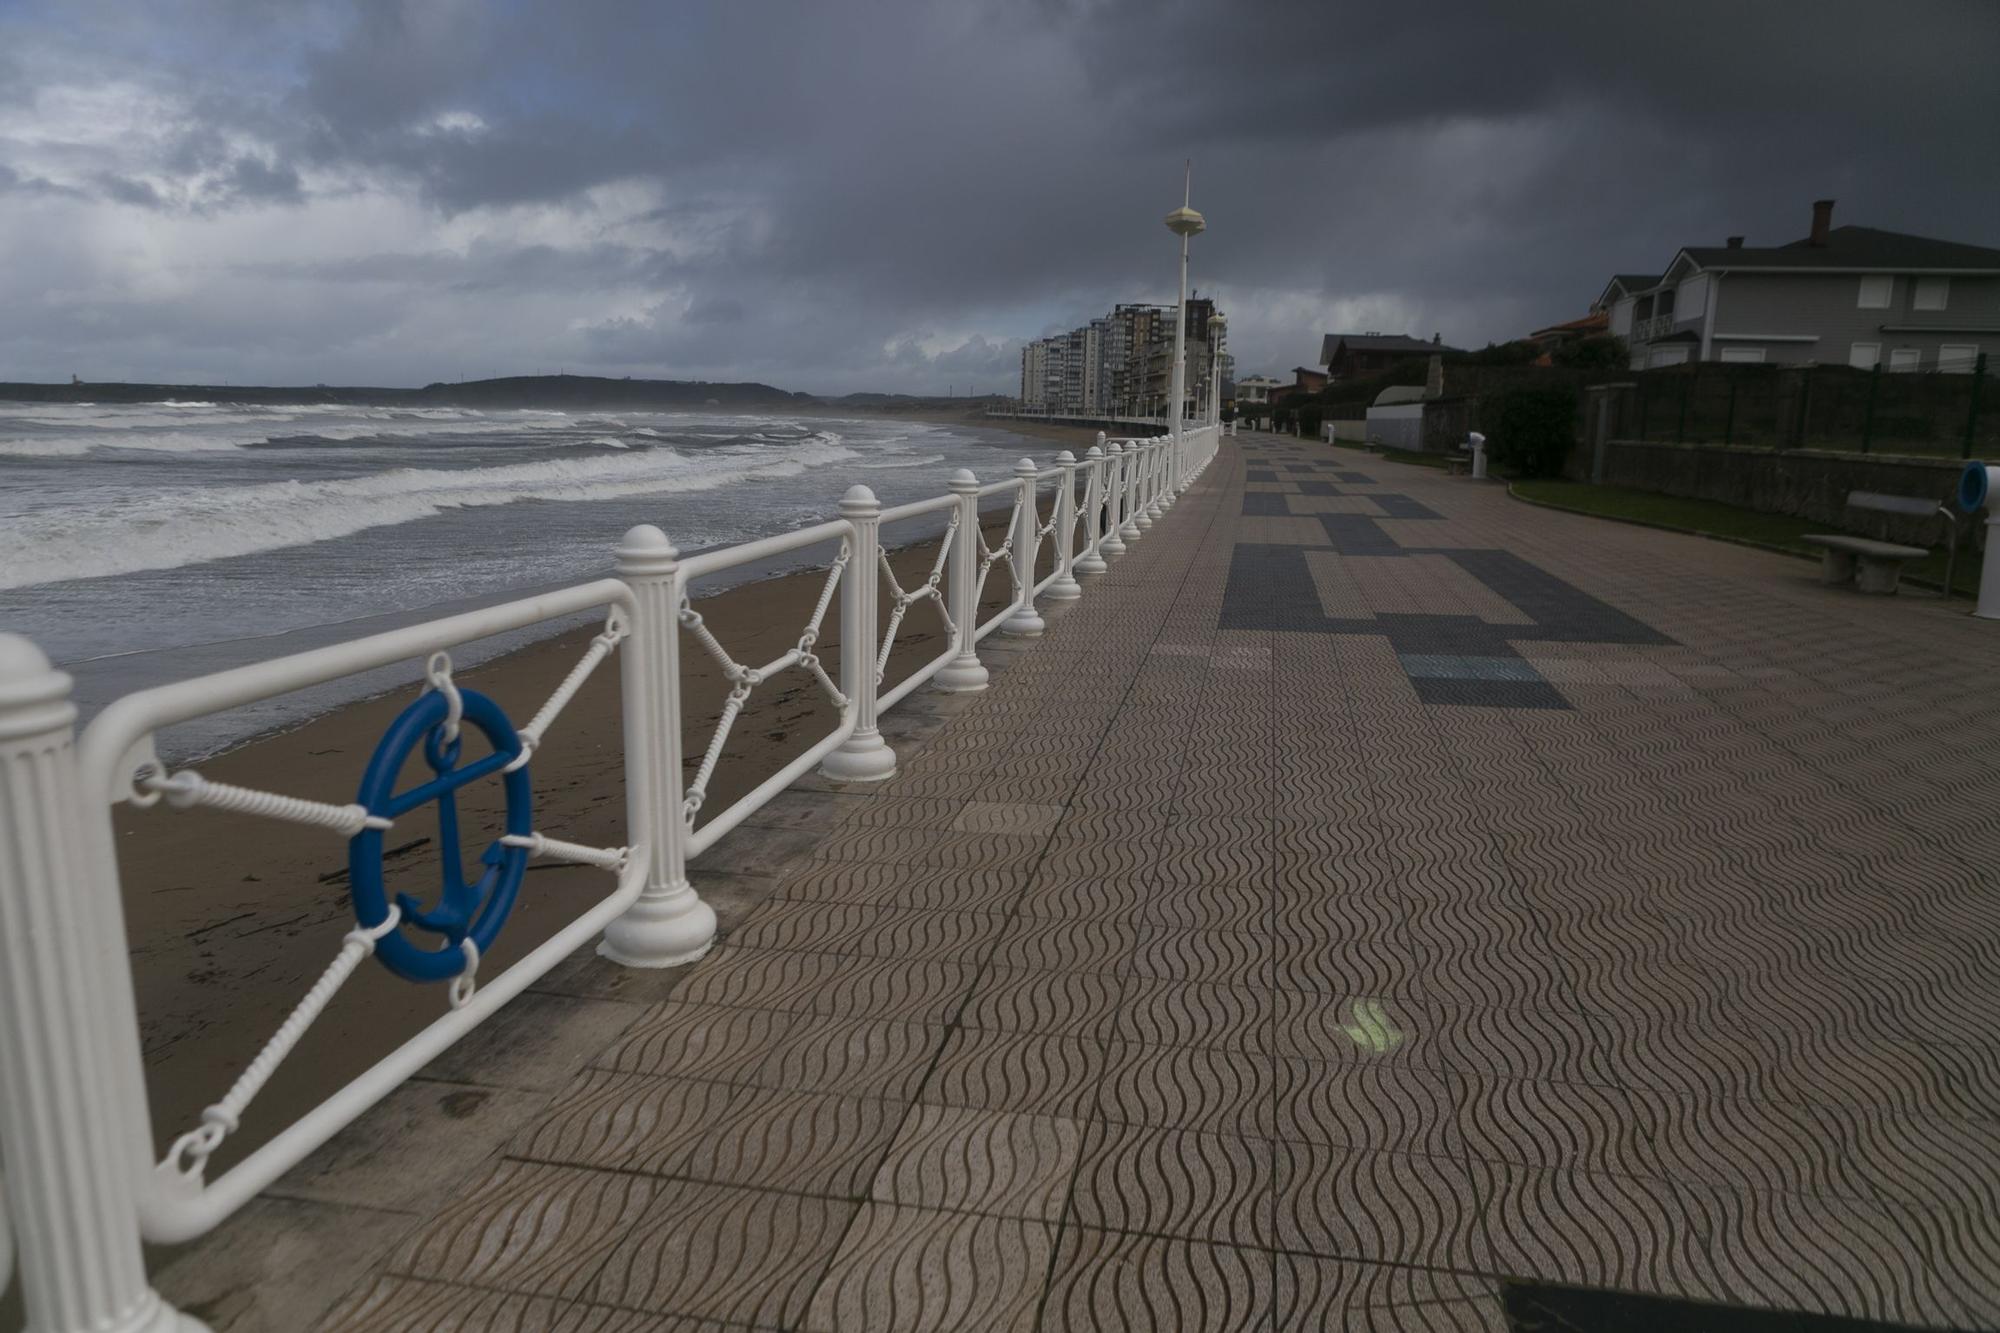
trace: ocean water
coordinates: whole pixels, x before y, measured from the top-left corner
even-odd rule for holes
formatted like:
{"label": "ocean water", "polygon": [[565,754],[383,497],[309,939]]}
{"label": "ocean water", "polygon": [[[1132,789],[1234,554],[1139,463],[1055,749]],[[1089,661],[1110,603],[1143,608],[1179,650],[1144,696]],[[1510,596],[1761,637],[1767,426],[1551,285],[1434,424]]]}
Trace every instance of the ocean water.
{"label": "ocean water", "polygon": [[[75,677],[85,715],[125,692],[607,574],[618,536],[636,522],[660,525],[685,553],[768,535],[834,516],[840,493],[859,480],[889,505],[941,493],[959,466],[996,481],[1023,453],[1045,462],[1055,447],[995,429],[888,419],[774,415],[208,404],[0,404],[0,629],[28,635]],[[185,728],[162,740],[169,752],[196,754],[402,681],[408,670],[379,674]]]}

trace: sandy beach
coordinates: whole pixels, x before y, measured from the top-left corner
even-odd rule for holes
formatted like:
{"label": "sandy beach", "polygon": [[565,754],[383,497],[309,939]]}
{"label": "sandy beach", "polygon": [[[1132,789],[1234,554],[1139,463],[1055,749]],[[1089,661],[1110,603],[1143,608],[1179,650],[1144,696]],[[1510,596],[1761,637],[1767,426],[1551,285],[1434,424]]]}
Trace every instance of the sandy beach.
{"label": "sandy beach", "polygon": [[[181,811],[120,805],[114,815],[156,1142],[163,1149],[225,1091],[333,957],[353,919],[347,891],[347,845],[338,835],[210,809]],[[363,964],[270,1083],[215,1165],[226,1166],[446,1010],[445,987],[405,983],[371,960]],[[618,658],[602,665],[557,721],[532,764],[536,828],[554,837],[596,846],[619,846],[625,839]],[[419,663],[411,663],[409,687],[355,703],[200,763],[208,779],[334,803],[350,802],[373,747],[393,718],[417,696]],[[704,810],[716,813],[830,732],[838,717],[814,681],[790,671],[757,690],[732,730]],[[808,570],[738,586],[698,600],[705,621],[738,661],[762,664],[793,645],[824,585],[824,570]],[[611,888],[610,875],[596,869],[532,864],[512,917],[480,971],[494,976]],[[566,675],[596,630],[591,627],[536,643],[460,674],[461,684],[488,694],[521,725]],[[719,667],[683,634],[684,750],[690,775],[709,742],[727,690]],[[428,808],[401,819],[387,843],[389,888],[434,899],[438,872],[435,819]],[[946,631],[934,608],[919,603],[900,629],[883,687],[891,687],[943,649]],[[498,826],[498,784],[485,782],[462,792],[460,814],[466,864],[472,865]],[[938,546],[932,539],[892,552],[891,563],[906,588],[923,582]],[[836,676],[841,632],[837,598],[818,650]],[[982,620],[1007,603],[1010,584],[997,566],[988,577]],[[999,544],[1005,515],[986,517],[989,544]]]}

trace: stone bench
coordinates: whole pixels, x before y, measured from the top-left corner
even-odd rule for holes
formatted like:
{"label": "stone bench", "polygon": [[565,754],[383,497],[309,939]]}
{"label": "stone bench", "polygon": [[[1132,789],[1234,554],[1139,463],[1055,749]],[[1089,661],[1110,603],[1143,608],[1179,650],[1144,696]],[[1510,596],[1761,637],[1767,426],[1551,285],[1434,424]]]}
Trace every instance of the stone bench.
{"label": "stone bench", "polygon": [[[1908,560],[1924,558],[1929,552],[1925,549],[1843,534],[1816,534],[1802,537],[1803,542],[1823,549],[1823,582],[1837,586],[1853,582],[1862,593],[1889,595],[1897,593],[1902,565]],[[1949,513],[1935,501],[1863,491],[1849,492],[1846,503],[1850,509],[1923,518]]]}
{"label": "stone bench", "polygon": [[1823,582],[1832,585],[1852,583],[1863,593],[1893,594],[1898,590],[1902,563],[1928,555],[1927,550],[1849,536],[1848,535],[1806,535],[1802,541],[1823,548]]}

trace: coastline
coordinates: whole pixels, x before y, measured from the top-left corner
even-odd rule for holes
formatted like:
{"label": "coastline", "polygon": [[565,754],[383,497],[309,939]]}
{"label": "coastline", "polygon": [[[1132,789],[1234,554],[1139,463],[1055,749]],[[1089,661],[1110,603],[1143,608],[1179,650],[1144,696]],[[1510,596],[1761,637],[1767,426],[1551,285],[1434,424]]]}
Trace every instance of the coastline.
{"label": "coastline", "polygon": [[[120,804],[112,812],[156,1145],[162,1151],[221,1096],[331,959],[351,922],[345,841],[333,834],[211,809],[173,811],[162,804],[143,810]],[[366,961],[280,1069],[213,1165],[222,1170],[442,1013],[445,988],[408,984]],[[552,836],[593,846],[622,845],[625,827],[619,665],[615,656],[600,667],[558,719],[533,764],[534,826]],[[349,802],[376,741],[417,692],[413,686],[349,703],[202,759],[197,768],[208,779],[339,804]],[[808,676],[786,672],[754,693],[733,727],[704,809],[716,813],[810,747],[837,722],[837,713]],[[704,619],[737,661],[762,663],[778,656],[794,643],[824,585],[823,567],[741,583],[698,598]],[[602,870],[536,863],[482,973],[497,975],[610,888]],[[534,713],[599,629],[594,623],[529,643],[457,672],[462,684],[492,697],[518,724]],[[708,745],[728,689],[717,663],[683,638],[684,752],[690,774]],[[400,819],[384,860],[390,887],[434,898],[438,871],[435,819],[428,808]],[[919,605],[900,629],[883,685],[889,688],[944,648],[945,628],[933,610]],[[498,784],[474,784],[459,801],[465,857],[473,865],[499,820]],[[905,588],[925,579],[938,546],[933,537],[888,552]],[[1011,584],[998,569],[988,579],[982,619],[1006,604]],[[838,661],[839,610],[837,598],[818,649],[829,665]],[[1002,540],[1005,512],[981,515],[989,544]]]}

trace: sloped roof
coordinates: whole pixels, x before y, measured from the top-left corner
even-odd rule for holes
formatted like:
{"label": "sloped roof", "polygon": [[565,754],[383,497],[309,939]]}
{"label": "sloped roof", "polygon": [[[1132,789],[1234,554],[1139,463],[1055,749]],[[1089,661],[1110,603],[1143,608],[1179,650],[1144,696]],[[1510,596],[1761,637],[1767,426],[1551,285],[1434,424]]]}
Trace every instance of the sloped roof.
{"label": "sloped roof", "polygon": [[1425,386],[1391,386],[1384,389],[1374,399],[1373,405],[1382,406],[1412,403],[1422,401],[1425,397]]}
{"label": "sloped roof", "polygon": [[1609,324],[1609,312],[1599,310],[1575,319],[1535,330],[1529,336],[1536,339],[1543,335],[1570,332],[1591,333],[1607,329]]}
{"label": "sloped roof", "polygon": [[1814,269],[1847,268],[1877,271],[2000,269],[2000,250],[1859,226],[1843,226],[1830,229],[1825,246],[1813,246],[1807,238],[1776,247],[1685,247],[1681,252],[1705,269]]}
{"label": "sloped roof", "polygon": [[1406,335],[1384,334],[1326,334],[1322,339],[1321,364],[1330,363],[1338,347],[1344,343],[1350,351],[1376,351],[1443,352],[1460,350]]}

